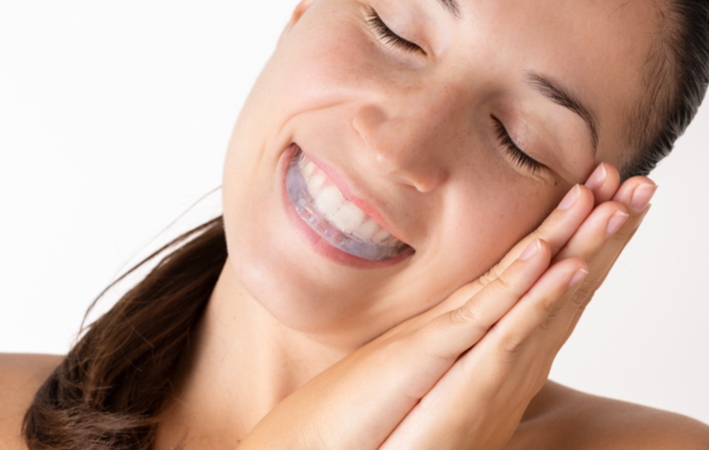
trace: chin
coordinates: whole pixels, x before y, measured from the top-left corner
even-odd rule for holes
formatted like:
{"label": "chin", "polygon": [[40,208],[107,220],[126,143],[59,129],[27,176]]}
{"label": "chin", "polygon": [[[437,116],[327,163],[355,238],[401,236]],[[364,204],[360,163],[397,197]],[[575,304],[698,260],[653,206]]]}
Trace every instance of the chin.
{"label": "chin", "polygon": [[230,267],[238,282],[248,295],[246,301],[253,301],[278,323],[292,330],[311,335],[347,336],[356,341],[364,341],[390,327],[383,316],[373,321],[369,309],[377,305],[377,299],[367,292],[357,292],[347,280],[341,279],[326,283],[327,278],[313,278],[301,276],[300,271],[294,271],[276,252],[268,258],[256,258],[248,251],[230,253]]}

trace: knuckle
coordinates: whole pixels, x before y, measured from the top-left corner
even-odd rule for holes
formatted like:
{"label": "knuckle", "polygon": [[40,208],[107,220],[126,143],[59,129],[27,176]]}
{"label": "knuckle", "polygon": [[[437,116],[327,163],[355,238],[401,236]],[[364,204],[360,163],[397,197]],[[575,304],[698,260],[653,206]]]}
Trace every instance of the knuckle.
{"label": "knuckle", "polygon": [[549,330],[552,324],[558,316],[560,312],[561,308],[559,305],[554,307],[546,308],[547,315],[544,321],[540,324],[540,329],[545,330]]}
{"label": "knuckle", "polygon": [[550,236],[554,235],[554,229],[551,217],[548,217],[545,221],[538,226],[533,232],[528,235],[529,241],[527,242],[532,242],[536,239],[539,239],[547,241],[550,239]]}
{"label": "knuckle", "polygon": [[626,223],[615,233],[610,238],[613,242],[620,243],[624,243],[628,241],[632,237],[633,233],[628,223]]}
{"label": "knuckle", "polygon": [[489,328],[484,322],[481,307],[477,302],[471,301],[461,307],[451,311],[448,316],[451,324],[456,327],[461,325],[468,326],[473,326],[485,330]]}
{"label": "knuckle", "polygon": [[585,286],[580,286],[572,297],[570,301],[573,305],[579,308],[585,307],[591,300],[595,294],[595,290]]}
{"label": "knuckle", "polygon": [[[552,316],[557,313],[564,296],[559,293],[547,293],[547,294],[532,299],[535,303],[535,307],[536,311],[535,314],[541,321],[545,318]],[[524,296],[528,298],[528,295]]]}
{"label": "knuckle", "polygon": [[526,339],[523,335],[516,333],[510,333],[502,338],[500,347],[504,358],[508,358],[516,356],[519,354]]}
{"label": "knuckle", "polygon": [[519,354],[523,343],[523,341],[518,339],[509,339],[504,342],[502,346],[503,354],[504,358],[508,358]]}
{"label": "knuckle", "polygon": [[483,285],[486,285],[500,278],[502,274],[501,269],[498,264],[486,272],[483,276],[478,279],[482,281]]}
{"label": "knuckle", "polygon": [[542,298],[540,302],[540,308],[544,316],[548,316],[555,313],[554,312],[557,307],[558,301],[557,303],[558,297],[556,296],[549,295]]}
{"label": "knuckle", "polygon": [[495,289],[501,292],[509,292],[513,288],[515,283],[508,274],[504,273],[496,279]]}

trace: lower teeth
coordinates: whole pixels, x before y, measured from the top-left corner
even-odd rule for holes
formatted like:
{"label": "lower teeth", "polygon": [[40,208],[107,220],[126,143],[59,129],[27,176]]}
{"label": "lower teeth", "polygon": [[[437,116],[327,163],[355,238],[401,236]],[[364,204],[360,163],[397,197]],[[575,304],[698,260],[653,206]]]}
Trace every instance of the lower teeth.
{"label": "lower teeth", "polygon": [[390,246],[383,246],[370,241],[366,241],[345,233],[328,222],[315,208],[313,199],[307,189],[306,182],[300,170],[298,160],[304,156],[302,154],[292,160],[287,170],[286,181],[287,193],[298,215],[305,222],[320,236],[333,246],[349,254],[368,260],[382,260],[394,257],[401,251],[404,245]]}

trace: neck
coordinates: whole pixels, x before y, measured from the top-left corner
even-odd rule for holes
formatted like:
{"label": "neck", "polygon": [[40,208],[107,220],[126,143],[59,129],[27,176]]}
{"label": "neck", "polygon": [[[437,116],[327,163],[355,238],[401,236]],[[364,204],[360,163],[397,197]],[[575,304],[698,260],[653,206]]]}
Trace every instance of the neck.
{"label": "neck", "polygon": [[161,419],[156,448],[169,448],[187,432],[190,443],[198,441],[205,445],[235,443],[246,434],[278,403],[314,376],[355,349],[342,345],[340,336],[322,336],[311,335],[288,328],[276,320],[242,286],[227,261],[213,292],[182,375],[178,377],[178,394]]}

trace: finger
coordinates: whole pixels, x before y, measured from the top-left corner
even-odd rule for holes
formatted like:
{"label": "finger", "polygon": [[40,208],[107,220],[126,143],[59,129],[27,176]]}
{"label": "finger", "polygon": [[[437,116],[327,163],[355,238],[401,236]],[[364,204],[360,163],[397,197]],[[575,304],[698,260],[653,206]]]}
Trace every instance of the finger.
{"label": "finger", "polygon": [[[588,262],[590,269],[591,276],[587,278],[576,294],[577,298],[575,303],[583,307],[590,301],[593,294],[605,279],[611,268],[642,222],[649,209],[649,203],[657,187],[652,181],[645,177],[635,177],[626,181],[614,196],[614,203],[624,205],[630,216],[615,233],[609,233],[618,223],[608,222],[606,231],[611,236],[596,253],[583,249],[589,241],[580,235],[579,240],[576,235],[560,253],[561,257],[577,256],[584,257]],[[581,314],[579,310],[575,315]]]}
{"label": "finger", "polygon": [[603,161],[594,171],[590,176],[585,184],[589,189],[593,192],[596,204],[600,204],[606,201],[611,200],[613,196],[619,188],[620,178],[618,171],[614,166]]}
{"label": "finger", "polygon": [[490,335],[504,360],[514,356],[530,336],[539,328],[557,314],[561,304],[569,297],[567,294],[574,291],[589,273],[585,262],[577,258],[571,258],[558,262],[550,268],[518,303],[491,330],[486,338]]}
{"label": "finger", "polygon": [[481,374],[479,369],[474,373],[488,380],[489,391],[505,398],[522,398],[531,399],[543,385],[548,376],[555,357],[561,347],[545,338],[549,335],[546,324],[553,322],[558,313],[588,275],[588,269],[582,259],[571,258],[559,262],[552,266],[521,301],[468,353],[456,363],[471,373],[484,362],[487,370]]}
{"label": "finger", "polygon": [[636,232],[650,209],[650,202],[657,189],[657,185],[646,177],[637,176],[627,180],[617,192],[613,200],[625,206],[630,215],[629,219],[623,225],[613,236],[591,263],[594,275],[590,280],[595,282],[595,289],[601,284],[618,257]]}
{"label": "finger", "polygon": [[548,268],[551,256],[549,246],[543,241],[536,239],[528,247],[503,273],[460,307],[445,313],[432,320],[429,325],[421,329],[419,335],[422,342],[418,347],[430,355],[452,362],[481,339],[491,327],[505,315],[525,294],[544,272]]}
{"label": "finger", "polygon": [[559,349],[567,339],[579,316],[591,299],[594,293],[605,277],[620,251],[618,242],[627,242],[630,238],[626,230],[621,231],[628,222],[630,216],[621,204],[614,202],[606,202],[598,207],[558,256],[568,258],[580,258],[586,261],[590,275],[586,277],[579,287],[567,293],[560,304],[561,314],[551,317],[542,326],[553,341],[558,341],[555,347]]}
{"label": "finger", "polygon": [[631,213],[641,214],[645,211],[651,199],[657,190],[657,186],[653,181],[646,177],[641,176],[638,176],[627,179],[614,195],[613,200],[625,205],[629,209]]}
{"label": "finger", "polygon": [[[568,338],[587,304],[591,301],[594,293],[603,282],[617,259],[640,225],[648,210],[650,200],[655,192],[657,187],[649,178],[640,176],[626,180],[613,196],[613,202],[609,202],[599,206],[590,216],[583,226],[560,252],[556,258],[564,258],[574,256],[583,258],[588,262],[590,275],[575,293],[566,315],[570,319],[563,329],[562,344]],[[596,220],[598,226],[594,226],[595,219],[604,208],[612,208],[607,205],[622,205],[629,215],[626,219],[620,214],[621,210],[617,210],[616,217],[608,214],[609,209],[604,217],[609,219],[605,228],[606,240],[602,235],[600,223],[601,219]],[[597,248],[589,243],[605,240],[603,247]]]}
{"label": "finger", "polygon": [[[507,344],[508,351],[512,348],[517,352],[523,346],[532,348],[533,357],[538,359],[537,368],[548,370],[557,353],[569,336],[595,291],[601,283],[620,252],[620,242],[627,243],[642,218],[637,215],[631,216],[623,204],[613,201],[605,201],[594,210],[553,260],[553,264],[569,260],[580,259],[586,262],[586,274],[580,272],[570,284],[570,288],[555,302],[550,304],[550,311],[538,310],[538,323],[535,329],[521,328],[520,334]],[[635,187],[628,184],[624,187],[625,196],[615,197],[621,200],[628,200]],[[523,356],[517,364],[529,364]],[[530,327],[535,326],[535,319],[528,323]],[[539,321],[544,314],[544,321]]]}
{"label": "finger", "polygon": [[[608,206],[605,214],[596,214],[607,221],[597,220],[599,223],[587,230],[583,229],[570,242],[571,246],[577,247],[574,254],[587,260],[587,269],[589,273],[578,287],[567,292],[560,302],[558,309],[555,314],[550,314],[547,320],[540,326],[536,336],[538,341],[544,341],[540,348],[548,348],[549,363],[569,337],[584,310],[613,265],[625,243],[629,241],[635,229],[634,222],[627,226],[629,222],[629,216],[617,208],[622,206],[613,202],[608,202],[601,206]],[[602,208],[598,208],[595,212],[599,212]]]}
{"label": "finger", "polygon": [[565,314],[569,319],[561,339],[560,346],[568,339],[587,305],[591,300],[594,294],[606,278],[611,269],[623,250],[635,233],[640,225],[649,207],[640,215],[632,216],[612,238],[609,242],[590,263],[590,275],[578,289],[575,293],[569,309]]}
{"label": "finger", "polygon": [[601,250],[609,241],[611,236],[615,235],[629,218],[630,216],[623,205],[617,202],[607,201],[596,208],[589,216],[563,248],[559,252],[554,259],[556,261],[572,257],[578,257],[583,259],[588,262],[598,254]]}

